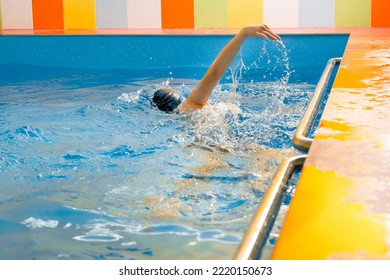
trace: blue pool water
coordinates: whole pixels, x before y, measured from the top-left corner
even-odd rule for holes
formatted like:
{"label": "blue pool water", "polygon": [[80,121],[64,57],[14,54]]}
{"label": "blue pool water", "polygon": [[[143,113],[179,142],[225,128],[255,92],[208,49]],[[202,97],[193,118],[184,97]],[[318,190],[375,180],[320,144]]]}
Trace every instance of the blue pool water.
{"label": "blue pool water", "polygon": [[[36,56],[10,59],[0,56],[0,252],[1,259],[232,259],[265,190],[280,162],[286,157],[297,153],[292,147],[291,140],[325,64],[297,67],[296,59],[289,58],[291,51],[298,48],[296,44],[289,46],[289,37],[284,41],[285,45],[269,42],[249,42],[214,92],[212,98],[213,110],[202,110],[188,115],[166,114],[151,106],[150,97],[157,88],[171,87],[185,95],[195,86],[207,68],[203,65],[170,64],[182,60],[179,53],[173,58],[164,53],[157,57],[165,56],[166,68],[149,65],[141,68],[141,62],[133,61],[130,67],[120,63],[114,67],[108,62],[115,59],[112,54],[100,57],[108,66],[91,65],[90,53],[82,48],[72,50],[85,56],[56,57],[49,54],[50,47],[65,52],[55,41],[63,37],[32,38],[31,48]],[[46,47],[47,61],[40,57],[42,51],[35,39],[47,40],[51,45]],[[12,37],[13,51],[24,45],[26,38]],[[121,37],[118,41],[120,54],[127,42]],[[225,43],[226,37],[217,37],[217,42]],[[68,38],[72,48],[72,41],[80,38]],[[190,41],[205,40],[202,36]],[[249,50],[257,55],[246,56]],[[184,40],[179,35],[172,40]],[[142,37],[135,40],[150,39]],[[53,60],[57,66],[50,65]]]}

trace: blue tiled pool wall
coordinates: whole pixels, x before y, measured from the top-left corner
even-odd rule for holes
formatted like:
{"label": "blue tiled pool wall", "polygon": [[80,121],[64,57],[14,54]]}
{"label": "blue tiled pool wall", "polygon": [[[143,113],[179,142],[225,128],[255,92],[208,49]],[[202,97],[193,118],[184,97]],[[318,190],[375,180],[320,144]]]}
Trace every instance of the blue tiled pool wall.
{"label": "blue tiled pool wall", "polygon": [[[183,75],[187,78],[200,79],[220,51],[232,37],[231,35],[218,35],[214,36],[202,35],[191,35],[163,36],[159,35],[129,36],[120,35],[100,36],[96,35],[84,36],[45,35],[21,36],[0,36],[0,68],[1,74],[6,74],[9,64],[22,64],[46,67],[123,69],[136,70],[155,69],[157,75],[176,75],[176,79]],[[317,82],[329,58],[342,56],[349,35],[283,35],[282,40],[285,50],[280,43],[258,39],[248,39],[242,48],[242,57],[247,70],[243,79],[260,81],[268,78],[272,80],[272,75],[264,76],[264,69],[278,71],[278,65],[287,62],[282,60],[281,53],[286,50],[291,75],[290,82],[307,82],[313,84]],[[178,67],[182,70],[175,72]],[[281,76],[274,73],[276,77]]]}

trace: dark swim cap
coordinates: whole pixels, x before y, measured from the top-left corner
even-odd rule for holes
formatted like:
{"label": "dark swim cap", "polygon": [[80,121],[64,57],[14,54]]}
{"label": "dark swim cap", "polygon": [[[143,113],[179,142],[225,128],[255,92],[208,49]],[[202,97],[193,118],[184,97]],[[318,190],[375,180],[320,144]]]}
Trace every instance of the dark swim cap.
{"label": "dark swim cap", "polygon": [[183,101],[180,95],[171,89],[160,89],[155,92],[152,100],[153,102],[158,108],[159,109],[163,111],[172,111],[176,109],[182,102]]}

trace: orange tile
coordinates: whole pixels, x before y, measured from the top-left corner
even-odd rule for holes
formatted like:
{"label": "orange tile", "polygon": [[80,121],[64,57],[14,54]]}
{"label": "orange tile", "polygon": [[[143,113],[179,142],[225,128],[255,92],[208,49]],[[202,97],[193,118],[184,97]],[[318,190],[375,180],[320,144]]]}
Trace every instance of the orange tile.
{"label": "orange tile", "polygon": [[194,0],[161,0],[162,18],[162,28],[166,28],[170,29],[175,28],[194,28]]}
{"label": "orange tile", "polygon": [[63,29],[64,27],[63,4],[63,0],[54,0],[50,1],[42,0],[32,0],[33,16],[33,25],[34,29]]}
{"label": "orange tile", "polygon": [[390,27],[390,18],[389,14],[390,10],[390,1],[388,0],[371,0],[371,14],[372,12],[371,19],[371,26],[374,27]]}

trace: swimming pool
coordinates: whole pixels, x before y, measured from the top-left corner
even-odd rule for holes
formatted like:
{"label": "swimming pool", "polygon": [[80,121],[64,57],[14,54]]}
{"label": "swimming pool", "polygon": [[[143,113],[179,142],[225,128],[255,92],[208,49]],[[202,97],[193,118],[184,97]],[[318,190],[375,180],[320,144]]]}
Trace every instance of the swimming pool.
{"label": "swimming pool", "polygon": [[239,57],[213,94],[211,102],[217,110],[204,110],[185,116],[160,112],[150,105],[150,97],[155,89],[170,86],[185,95],[194,87],[219,51],[232,36],[0,36],[0,178],[0,259],[232,259],[267,186],[282,159],[296,153],[291,144],[292,136],[324,67],[329,58],[342,55],[348,36],[283,36],[283,44],[251,39],[245,44]]}

